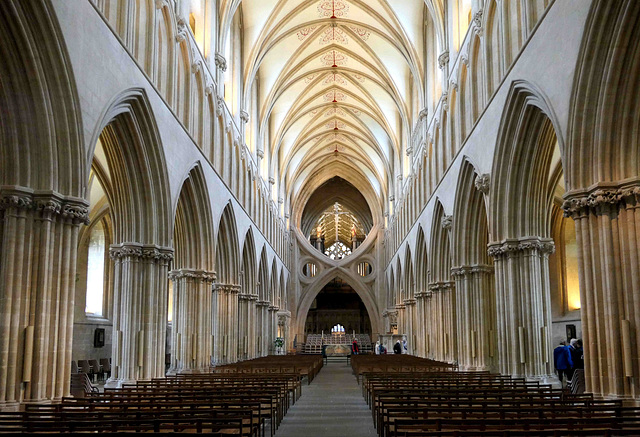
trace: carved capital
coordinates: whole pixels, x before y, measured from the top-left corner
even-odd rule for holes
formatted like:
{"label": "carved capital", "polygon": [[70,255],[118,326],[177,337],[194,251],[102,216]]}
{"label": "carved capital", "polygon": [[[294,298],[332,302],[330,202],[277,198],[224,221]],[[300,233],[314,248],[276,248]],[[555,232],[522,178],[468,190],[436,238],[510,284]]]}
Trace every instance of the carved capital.
{"label": "carved capital", "polygon": [[500,242],[490,243],[488,251],[488,255],[496,259],[500,259],[504,257],[513,256],[520,254],[537,254],[547,256],[553,253],[556,248],[552,239],[536,237],[524,237],[526,238],[514,239],[510,239]]}
{"label": "carved capital", "polygon": [[29,210],[34,208],[32,192],[28,192],[17,189],[2,189],[0,192],[0,210],[17,209]]}
{"label": "carved capital", "polygon": [[260,149],[258,149],[256,153],[257,157],[261,159],[264,158],[264,151]]}
{"label": "carved capital", "polygon": [[442,108],[444,111],[448,111],[449,110],[448,93],[449,92],[443,92],[441,97],[442,101]]}
{"label": "carved capital", "polygon": [[65,197],[58,193],[52,191],[42,192],[35,192],[29,189],[21,187],[4,187],[0,189],[0,210],[7,210],[11,209],[20,210],[28,210],[37,212],[39,217],[49,220],[59,217],[74,224],[89,224],[89,215],[88,202],[83,199],[71,197]]}
{"label": "carved capital", "polygon": [[173,281],[177,281],[181,279],[185,279],[189,280],[200,281],[204,283],[212,283],[216,280],[217,276],[215,272],[211,272],[203,270],[191,269],[179,269],[169,272],[169,278]]}
{"label": "carved capital", "polygon": [[475,179],[474,184],[477,190],[481,191],[483,194],[487,195],[489,191],[490,187],[490,175],[486,173],[481,175],[477,175]]}
{"label": "carved capital", "polygon": [[121,243],[123,244],[112,245],[109,250],[110,258],[116,261],[132,260],[139,261],[149,261],[161,264],[166,264],[173,260],[174,256],[172,248],[163,247],[154,245],[145,245],[138,243]]}
{"label": "carved capital", "polygon": [[249,114],[247,111],[243,110],[241,110],[239,114],[240,120],[246,123],[249,121]]}
{"label": "carved capital", "polygon": [[575,219],[592,213],[597,215],[606,214],[621,207],[634,208],[640,206],[640,180],[636,178],[616,183],[599,183],[594,185],[587,189],[581,190],[572,190],[564,195],[565,200],[563,204],[564,215]]}
{"label": "carved capital", "polygon": [[428,110],[427,108],[423,108],[419,113],[419,119],[422,120],[427,118],[428,114]]}

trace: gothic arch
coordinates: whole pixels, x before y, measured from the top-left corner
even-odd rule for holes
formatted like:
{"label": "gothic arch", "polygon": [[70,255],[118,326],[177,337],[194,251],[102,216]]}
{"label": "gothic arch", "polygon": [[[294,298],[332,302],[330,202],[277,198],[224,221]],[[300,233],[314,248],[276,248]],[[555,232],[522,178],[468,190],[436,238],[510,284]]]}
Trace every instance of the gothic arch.
{"label": "gothic arch", "polygon": [[569,125],[570,139],[567,152],[567,191],[589,188],[598,182],[615,182],[637,177],[640,173],[640,137],[637,132],[640,121],[640,33],[637,22],[640,18],[640,3],[633,0],[620,0],[616,1],[596,0],[593,4],[587,22],[576,70]]}
{"label": "gothic arch", "polygon": [[331,269],[324,272],[312,286],[305,292],[304,296],[300,301],[296,312],[297,316],[297,327],[296,332],[303,333],[307,316],[312,303],[323,287],[335,278],[339,278],[349,284],[363,301],[369,315],[371,321],[373,333],[383,333],[380,317],[380,312],[376,303],[370,292],[357,278],[353,273],[347,270],[339,269]]}
{"label": "gothic arch", "polygon": [[237,284],[239,277],[240,260],[239,255],[239,249],[237,237],[238,234],[237,229],[235,215],[231,201],[225,207],[222,213],[218,228],[216,248],[216,264],[217,282],[225,284]]}
{"label": "gothic arch", "polygon": [[86,167],[88,175],[98,138],[102,144],[110,174],[110,190],[106,193],[113,211],[115,240],[117,244],[131,242],[168,247],[171,237],[170,214],[171,210],[168,177],[166,163],[155,119],[145,91],[141,89],[129,89],[116,96],[104,112],[92,138]]}
{"label": "gothic arch", "polygon": [[[513,81],[504,109],[499,131],[493,167],[490,193],[491,205],[491,234],[495,241],[501,241],[505,239],[531,236],[548,239],[550,230],[549,221],[550,196],[548,190],[548,177],[553,154],[557,143],[562,157],[565,148],[555,115],[543,93],[530,83],[523,81]],[[516,179],[512,175],[520,175]]]}
{"label": "gothic arch", "polygon": [[213,239],[213,220],[210,208],[210,200],[204,174],[200,163],[196,163],[189,172],[183,183],[177,203],[174,222],[174,244],[175,252],[174,269],[182,269],[186,268],[213,271],[214,265],[213,253],[210,249],[210,243]]}
{"label": "gothic arch", "polygon": [[0,48],[0,108],[0,143],[2,147],[0,158],[0,185],[29,187],[31,189],[52,191],[77,198],[83,198],[88,174],[84,165],[84,147],[79,104],[73,75],[62,35],[58,27],[50,0],[31,2],[8,0],[0,4],[0,39],[3,43]]}
{"label": "gothic arch", "polygon": [[451,248],[448,230],[451,225],[451,216],[446,216],[442,203],[438,201],[435,207],[431,230],[430,263],[429,263],[432,280],[438,282],[451,280]]}
{"label": "gothic arch", "polygon": [[242,274],[241,285],[244,293],[254,293],[257,281],[257,267],[256,256],[255,239],[253,235],[253,230],[250,226],[245,236],[242,254]]}
{"label": "gothic arch", "polygon": [[455,266],[483,264],[491,263],[487,254],[487,248],[490,241],[488,226],[488,219],[484,196],[481,187],[476,186],[476,179],[481,176],[476,172],[475,166],[465,157],[460,172],[457,187],[454,207],[452,236],[455,243],[453,247],[452,261]]}

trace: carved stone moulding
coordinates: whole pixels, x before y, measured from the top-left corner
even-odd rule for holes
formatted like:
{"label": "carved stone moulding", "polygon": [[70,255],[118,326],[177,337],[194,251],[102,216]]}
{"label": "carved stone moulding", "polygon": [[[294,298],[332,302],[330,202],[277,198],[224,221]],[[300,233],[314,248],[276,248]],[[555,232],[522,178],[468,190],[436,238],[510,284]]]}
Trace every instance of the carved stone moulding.
{"label": "carved stone moulding", "polygon": [[439,55],[438,58],[438,64],[440,69],[443,69],[449,62],[449,51],[445,51]]}
{"label": "carved stone moulding", "polygon": [[450,230],[452,225],[453,218],[452,215],[444,215],[441,220],[441,224],[442,228],[446,230]]}
{"label": "carved stone moulding", "polygon": [[490,187],[490,175],[485,173],[486,174],[478,175],[475,179],[474,184],[477,190],[481,191],[484,195],[488,194]]}
{"label": "carved stone moulding", "polygon": [[409,299],[405,299],[403,302],[405,306],[411,306],[416,304],[417,302],[418,301],[414,298],[407,298]]}
{"label": "carved stone moulding", "polygon": [[434,292],[444,292],[450,290],[454,287],[455,283],[456,282],[450,281],[441,281],[437,282],[433,282],[429,284],[428,285],[429,291]]}
{"label": "carved stone moulding", "polygon": [[269,301],[261,300],[257,300],[256,303],[257,306],[262,307],[267,307],[271,304],[270,303]]}
{"label": "carved stone moulding", "polygon": [[473,265],[464,265],[452,268],[451,271],[451,275],[454,277],[461,277],[474,274],[475,273],[493,273],[495,268],[491,265],[481,264],[475,264]]}
{"label": "carved stone moulding", "polygon": [[214,292],[223,293],[233,294],[237,294],[241,291],[241,287],[240,285],[232,284],[218,283],[214,283],[212,288]]}
{"label": "carved stone moulding", "polygon": [[216,67],[222,71],[222,72],[226,72],[227,68],[227,63],[225,58],[222,54],[218,53],[215,53],[214,60]]}
{"label": "carved stone moulding", "polygon": [[566,217],[571,217],[575,218],[586,215],[590,213],[599,214],[604,214],[621,207],[636,207],[640,205],[640,178],[631,178],[623,181],[611,183],[603,182],[595,184],[586,189],[572,190],[568,192],[563,196],[565,200],[562,206]]}
{"label": "carved stone moulding", "polygon": [[500,242],[489,243],[488,255],[496,259],[508,256],[514,256],[518,254],[533,254],[537,253],[543,255],[551,255],[555,250],[555,245],[552,239],[548,238],[534,237],[523,237],[521,238],[507,239]]}
{"label": "carved stone moulding", "polygon": [[43,218],[51,219],[55,217],[59,217],[66,220],[70,220],[74,224],[89,224],[89,207],[88,202],[83,199],[63,195],[54,191],[35,191],[26,187],[12,186],[2,186],[0,189],[0,210],[6,211],[12,209],[16,210],[35,211]]}
{"label": "carved stone moulding", "polygon": [[169,277],[172,281],[176,281],[182,279],[188,279],[200,281],[208,283],[213,283],[217,278],[216,273],[203,270],[193,269],[177,269],[169,272]]}
{"label": "carved stone moulding", "polygon": [[140,261],[149,261],[157,263],[168,263],[174,259],[174,251],[172,248],[153,245],[142,244],[133,242],[128,242],[124,243],[112,245],[109,250],[110,258],[117,261],[131,260]]}

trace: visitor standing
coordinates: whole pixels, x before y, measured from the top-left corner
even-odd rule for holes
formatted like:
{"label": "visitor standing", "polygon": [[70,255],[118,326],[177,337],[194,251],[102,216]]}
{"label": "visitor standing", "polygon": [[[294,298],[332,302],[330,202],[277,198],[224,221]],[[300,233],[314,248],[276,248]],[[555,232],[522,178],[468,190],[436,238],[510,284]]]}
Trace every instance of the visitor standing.
{"label": "visitor standing", "polygon": [[402,346],[400,342],[400,340],[397,340],[393,347],[394,354],[401,354],[402,352]]}
{"label": "visitor standing", "polygon": [[554,365],[562,386],[563,382],[563,377],[566,376],[567,381],[570,381],[572,372],[573,364],[571,357],[570,347],[565,343],[567,342],[563,341],[554,349]]}
{"label": "visitor standing", "polygon": [[380,346],[381,346],[379,341],[377,341],[375,345],[375,353],[376,355],[380,355],[381,351]]}

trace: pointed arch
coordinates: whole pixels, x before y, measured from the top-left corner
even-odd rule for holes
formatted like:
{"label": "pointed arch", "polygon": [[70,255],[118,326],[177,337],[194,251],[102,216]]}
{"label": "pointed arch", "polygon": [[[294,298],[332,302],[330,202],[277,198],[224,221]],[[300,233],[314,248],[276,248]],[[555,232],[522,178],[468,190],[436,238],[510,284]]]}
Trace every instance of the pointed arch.
{"label": "pointed arch", "polygon": [[210,208],[210,200],[204,174],[201,165],[198,161],[189,172],[183,183],[177,203],[174,224],[174,244],[175,252],[174,269],[198,269],[208,271],[212,271],[214,267],[213,253],[210,249],[210,244],[213,240],[213,221]]}
{"label": "pointed arch", "polygon": [[432,281],[436,282],[451,281],[451,249],[449,236],[446,228],[445,213],[442,203],[438,200],[435,207],[431,229],[430,261],[429,263]]}
{"label": "pointed arch", "polygon": [[83,198],[89,170],[84,164],[84,146],[81,121],[81,112],[71,66],[50,0],[31,2],[8,0],[0,4],[0,60],[0,108],[0,141],[2,145],[0,157],[0,185],[28,187],[35,190],[53,190],[66,196]]}
{"label": "pointed arch", "polygon": [[[493,166],[490,198],[492,202],[491,208],[492,226],[491,232],[494,240],[501,241],[507,238],[529,237],[550,238],[550,208],[552,198],[549,194],[548,180],[552,158],[557,144],[562,155],[564,148],[563,140],[558,134],[558,122],[544,94],[533,85],[525,81],[513,81],[501,120]],[[519,175],[516,179],[512,175]]]}
{"label": "pointed arch", "polygon": [[235,214],[231,201],[225,207],[222,213],[219,224],[218,229],[215,252],[217,282],[224,284],[237,284],[239,277],[240,260],[239,253],[238,236]]}
{"label": "pointed arch", "polygon": [[298,303],[297,313],[297,323],[296,332],[303,333],[307,316],[312,303],[321,290],[331,281],[336,278],[341,279],[353,288],[363,302],[371,320],[372,333],[383,333],[380,317],[380,312],[374,298],[361,281],[351,272],[347,270],[342,270],[330,269],[323,272]]}
{"label": "pointed arch", "polygon": [[475,185],[476,178],[479,176],[470,160],[465,157],[459,176],[454,207],[453,233],[452,234],[454,242],[452,260],[456,266],[467,266],[492,263],[487,253],[487,249],[489,242],[488,218],[484,196]]}
{"label": "pointed arch", "polygon": [[167,168],[162,143],[151,107],[144,89],[133,88],[125,91],[116,96],[103,114],[93,137],[89,157],[85,166],[87,173],[91,165],[95,147],[99,139],[104,151],[111,180],[107,195],[113,211],[115,243],[133,242],[169,246],[171,235],[170,197]]}
{"label": "pointed arch", "polygon": [[256,257],[255,240],[253,234],[253,230],[250,226],[245,236],[242,254],[242,279],[241,286],[244,293],[254,294],[257,281],[257,266]]}
{"label": "pointed arch", "polygon": [[587,21],[575,75],[574,88],[571,100],[571,115],[569,123],[570,139],[567,154],[567,190],[586,189],[601,181],[614,182],[637,177],[640,173],[640,136],[637,131],[640,124],[640,35],[637,28],[640,17],[640,2],[631,0],[609,1],[597,0],[593,4]]}

